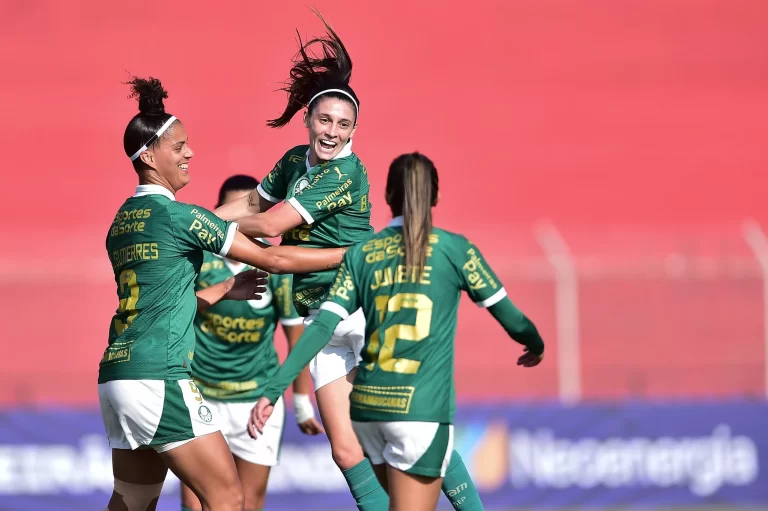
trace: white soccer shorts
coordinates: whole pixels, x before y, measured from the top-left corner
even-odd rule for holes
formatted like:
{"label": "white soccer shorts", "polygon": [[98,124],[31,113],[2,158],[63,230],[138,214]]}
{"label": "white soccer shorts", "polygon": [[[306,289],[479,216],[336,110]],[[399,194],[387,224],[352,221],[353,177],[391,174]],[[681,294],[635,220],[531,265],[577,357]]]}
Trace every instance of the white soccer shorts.
{"label": "white soccer shorts", "polygon": [[278,464],[280,448],[285,422],[285,410],[283,398],[279,397],[275,404],[273,412],[264,427],[264,432],[254,440],[248,433],[248,424],[255,402],[236,402],[208,400],[208,405],[218,418],[222,433],[232,453],[247,462],[259,465],[272,467]]}
{"label": "white soccer shorts", "polygon": [[[360,354],[365,342],[365,318],[362,308],[356,311],[346,319],[341,321],[336,328],[328,344],[313,359],[310,363],[310,368],[315,390],[350,373],[359,363],[361,359]],[[319,312],[317,309],[312,309],[304,320],[305,328],[310,325]]]}
{"label": "white soccer shorts", "polygon": [[362,448],[373,465],[387,464],[403,472],[430,477],[444,477],[453,451],[454,438],[453,425],[433,422],[400,421],[380,422],[361,422],[353,421],[353,428]]}
{"label": "white soccer shorts", "polygon": [[219,431],[219,427],[215,415],[192,380],[115,380],[97,385],[101,413],[109,441],[110,447],[117,449],[136,449],[143,446],[148,446],[159,452],[164,452],[184,444],[198,437]]}

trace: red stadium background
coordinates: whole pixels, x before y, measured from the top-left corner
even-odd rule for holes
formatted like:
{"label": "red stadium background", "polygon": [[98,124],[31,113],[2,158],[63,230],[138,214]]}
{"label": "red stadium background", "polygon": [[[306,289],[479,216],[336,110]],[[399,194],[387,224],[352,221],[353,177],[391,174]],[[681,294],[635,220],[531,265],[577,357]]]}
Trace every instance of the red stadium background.
{"label": "red stadium background", "polygon": [[[355,149],[371,171],[375,226],[380,229],[389,218],[382,193],[389,161],[402,152],[420,150],[437,162],[441,179],[440,226],[466,234],[478,244],[502,278],[513,300],[534,319],[548,343],[546,364],[530,372],[514,367],[520,350],[486,314],[466,302],[462,309],[455,356],[460,399],[550,399],[563,394],[559,368],[575,361],[582,398],[766,395],[763,274],[743,229],[748,218],[768,226],[765,125],[768,115],[768,33],[765,29],[768,4],[759,0],[663,0],[611,1],[527,0],[474,3],[393,1],[385,3],[321,2],[317,4],[348,45],[355,65],[353,84],[362,101]],[[3,170],[0,270],[0,404],[95,404],[97,366],[117,300],[103,241],[114,212],[137,182],[122,148],[122,132],[137,107],[122,82],[131,74],[159,77],[171,94],[165,106],[184,121],[196,154],[189,169],[193,180],[178,199],[212,207],[220,181],[236,172],[263,177],[286,149],[307,139],[298,121],[281,131],[266,129],[264,120],[280,113],[285,97],[278,89],[296,49],[295,27],[303,34],[320,34],[320,24],[302,2],[59,2],[41,0],[0,2],[0,99]],[[574,295],[556,284],[573,265],[579,278]],[[577,333],[579,358],[560,348]],[[564,241],[569,252],[550,256]]]}

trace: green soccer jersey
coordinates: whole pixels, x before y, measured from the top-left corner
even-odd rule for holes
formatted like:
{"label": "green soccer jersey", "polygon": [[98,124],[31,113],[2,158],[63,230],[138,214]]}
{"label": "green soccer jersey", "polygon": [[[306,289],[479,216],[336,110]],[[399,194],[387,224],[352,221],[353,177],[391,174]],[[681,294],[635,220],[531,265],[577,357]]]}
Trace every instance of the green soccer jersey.
{"label": "green soccer jersey", "polygon": [[[366,168],[352,151],[351,140],[335,159],[310,168],[308,156],[309,145],[297,146],[286,153],[279,161],[258,187],[259,194],[271,202],[287,201],[298,211],[306,223],[283,234],[282,244],[318,248],[335,248],[352,245],[368,239],[373,232],[370,222],[371,204],[369,198],[369,182]],[[321,304],[336,274],[335,268],[324,271],[294,275],[293,301],[298,313],[306,317],[309,309],[316,308]]]}
{"label": "green soccer jersey", "polygon": [[420,275],[407,269],[403,263],[402,217],[398,217],[385,229],[374,235],[371,239],[348,250],[326,301],[320,309],[336,313],[344,319],[362,306],[366,316],[366,341],[350,401],[352,419],[356,421],[420,421],[452,423],[455,403],[453,374],[454,360],[454,342],[461,291],[466,291],[474,302],[483,307],[490,307],[505,298],[506,291],[477,248],[463,236],[436,228],[432,229],[424,271]]}
{"label": "green soccer jersey", "polygon": [[[269,277],[267,291],[259,300],[237,301],[228,300],[220,302],[197,314],[195,318],[196,354],[192,367],[192,376],[203,395],[211,399],[233,401],[256,401],[261,395],[261,383],[275,374],[279,367],[279,361],[273,340],[277,322],[286,325],[299,325],[304,321],[296,312],[291,301],[292,275],[273,275]],[[202,289],[227,279],[252,267],[210,254],[206,254],[195,289]]]}
{"label": "green soccer jersey", "polygon": [[115,216],[106,239],[106,247],[115,275],[119,305],[110,323],[108,345],[100,362],[99,383],[115,380],[136,379],[176,380],[190,378],[190,367],[195,347],[195,334],[192,326],[197,306],[194,282],[203,261],[204,251],[224,255],[228,253],[237,229],[237,223],[223,221],[205,208],[177,202],[170,191],[158,185],[140,185],[134,196],[126,200]]}

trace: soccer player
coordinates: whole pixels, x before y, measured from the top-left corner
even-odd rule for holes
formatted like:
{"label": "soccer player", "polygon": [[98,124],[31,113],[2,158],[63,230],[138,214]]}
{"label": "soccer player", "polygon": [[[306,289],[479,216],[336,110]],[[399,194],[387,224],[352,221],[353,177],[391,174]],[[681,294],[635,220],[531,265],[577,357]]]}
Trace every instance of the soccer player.
{"label": "soccer player", "polygon": [[183,123],[165,111],[163,101],[168,95],[158,80],[132,79],[132,97],[138,97],[139,111],[126,126],[123,143],[140,183],[134,196],[127,199],[116,213],[106,238],[106,249],[115,274],[119,306],[110,323],[108,343],[99,366],[98,391],[101,412],[111,449],[115,484],[108,508],[113,511],[154,509],[169,467],[200,499],[203,509],[213,511],[243,510],[243,493],[231,455],[214,416],[189,376],[195,347],[193,322],[197,306],[206,307],[226,298],[247,299],[264,290],[263,272],[247,272],[195,293],[193,284],[202,264],[204,252],[212,252],[275,273],[309,272],[340,264],[344,249],[316,250],[299,247],[268,247],[237,232],[237,223],[223,221],[205,208],[175,201],[175,193],[190,182],[188,164],[193,155]]}
{"label": "soccer player", "polygon": [[[303,121],[309,132],[309,144],[297,146],[285,153],[258,187],[247,196],[216,209],[216,214],[222,218],[239,222],[241,232],[254,237],[272,237],[282,235],[282,245],[325,248],[349,246],[369,238],[373,233],[370,221],[369,181],[366,168],[352,149],[352,138],[357,128],[360,100],[349,85],[352,69],[351,59],[339,36],[324,22],[328,37],[314,38],[302,45],[294,61],[287,86],[288,102],[282,116],[268,122],[271,127],[283,127],[304,107]],[[354,434],[349,416],[349,397],[352,381],[364,340],[365,320],[361,310],[354,312],[338,325],[329,343],[311,362],[310,366],[319,412],[331,445],[333,459],[344,475],[359,509],[367,511],[386,509],[388,497],[376,480],[372,468]],[[335,268],[324,271],[294,274],[293,301],[299,314],[306,317],[305,325],[311,324],[334,279]]]}
{"label": "soccer player", "polygon": [[[277,464],[284,423],[284,407],[282,397],[276,402],[275,416],[257,442],[252,439],[247,431],[251,410],[261,393],[261,383],[271,377],[280,367],[273,340],[277,323],[281,324],[291,349],[303,331],[303,319],[296,312],[292,304],[292,275],[273,275],[269,277],[268,287],[260,299],[244,301],[224,301],[198,313],[195,318],[196,350],[191,376],[214,415],[221,418],[220,426],[234,458],[239,478],[244,491],[246,511],[263,509],[270,469]],[[195,288],[202,290],[250,270],[250,266],[206,252]],[[311,385],[309,371],[305,368],[294,383],[293,401],[296,419],[303,433],[314,435],[324,431],[315,418],[309,395]],[[220,189],[217,207],[247,194],[259,184],[252,176],[234,175],[224,181]],[[202,508],[193,492],[182,483],[182,511],[196,511]]]}
{"label": "soccer player", "polygon": [[525,346],[525,352],[518,360],[518,365],[533,367],[542,360],[544,344],[533,323],[511,303],[504,288],[477,248],[463,236],[433,227],[431,209],[438,201],[438,175],[433,163],[422,154],[414,153],[397,157],[390,166],[386,190],[386,199],[394,217],[390,225],[367,242],[357,244],[347,252],[330,291],[318,314],[273,380],[266,384],[249,427],[260,433],[273,409],[273,404],[306,363],[325,346],[338,324],[362,306],[367,321],[365,346],[350,398],[353,427],[382,484],[390,495],[390,510],[427,511],[435,510],[453,448],[454,383],[453,378],[454,339],[460,292],[464,290],[477,305],[487,308],[512,338]]}

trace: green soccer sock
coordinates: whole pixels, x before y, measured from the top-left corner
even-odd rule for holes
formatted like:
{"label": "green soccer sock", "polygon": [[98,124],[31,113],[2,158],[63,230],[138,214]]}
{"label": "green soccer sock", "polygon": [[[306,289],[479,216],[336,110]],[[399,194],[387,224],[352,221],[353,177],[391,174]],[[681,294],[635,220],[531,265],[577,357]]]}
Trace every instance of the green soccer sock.
{"label": "green soccer sock", "polygon": [[451,456],[451,460],[442,484],[442,491],[450,501],[455,509],[459,509],[463,511],[484,511],[484,508],[474,484],[461,457],[455,449]]}
{"label": "green soccer sock", "polygon": [[389,507],[389,497],[380,484],[368,459],[365,459],[352,468],[342,471],[357,505],[358,511],[387,511]]}

